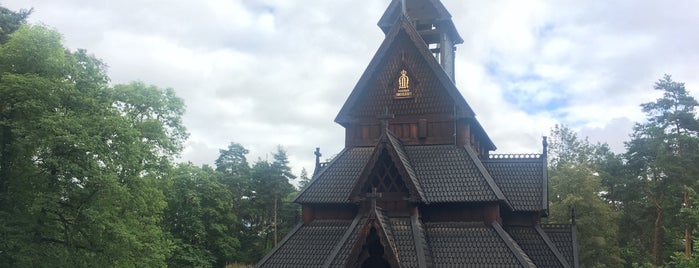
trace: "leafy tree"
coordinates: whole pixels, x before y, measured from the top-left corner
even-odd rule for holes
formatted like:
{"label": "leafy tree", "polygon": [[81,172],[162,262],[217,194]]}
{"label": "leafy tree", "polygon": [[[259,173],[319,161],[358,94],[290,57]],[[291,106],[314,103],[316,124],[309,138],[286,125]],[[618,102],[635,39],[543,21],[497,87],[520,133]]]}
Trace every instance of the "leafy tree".
{"label": "leafy tree", "polygon": [[573,131],[565,127],[555,126],[552,130],[549,146],[550,160],[549,164],[550,210],[549,220],[553,222],[569,222],[570,209],[574,208],[577,215],[578,236],[581,267],[619,267],[622,262],[617,244],[618,230],[616,222],[619,214],[600,196],[607,190],[602,187],[600,176],[602,169],[600,164],[607,158],[598,155],[603,152],[610,153],[605,145],[592,145],[585,139],[581,141]]}
{"label": "leafy tree", "polygon": [[[8,41],[0,47],[0,111],[0,240],[0,266],[16,267],[51,266],[68,267],[113,267],[134,266],[163,267],[174,246],[161,229],[162,212],[166,204],[161,188],[162,181],[168,174],[169,163],[179,151],[185,134],[180,119],[183,112],[183,102],[172,94],[154,87],[140,87],[136,84],[109,87],[102,62],[83,51],[71,52],[63,48],[59,34],[43,26],[24,25],[11,35]],[[138,94],[149,94],[162,97],[147,100],[127,97]]]}
{"label": "leafy tree", "polygon": [[199,168],[189,164],[181,164],[176,167],[172,183],[166,192],[168,204],[164,217],[167,230],[172,234],[176,241],[173,255],[168,261],[168,265],[172,267],[222,267],[235,261],[235,254],[239,248],[239,244],[234,227],[237,220],[231,208],[233,200],[227,186],[219,182],[219,173],[206,166]]}

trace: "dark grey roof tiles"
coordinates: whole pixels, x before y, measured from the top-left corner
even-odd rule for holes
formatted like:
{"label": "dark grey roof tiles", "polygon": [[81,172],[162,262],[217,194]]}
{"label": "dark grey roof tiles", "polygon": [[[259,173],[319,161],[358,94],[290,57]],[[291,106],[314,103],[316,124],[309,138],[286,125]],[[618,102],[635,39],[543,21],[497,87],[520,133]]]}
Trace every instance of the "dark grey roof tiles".
{"label": "dark grey roof tiles", "polygon": [[482,161],[488,172],[503,192],[515,211],[540,211],[545,210],[543,199],[544,176],[544,161],[537,158],[524,158],[520,159],[490,159]]}
{"label": "dark grey roof tiles", "polygon": [[[482,165],[478,159],[474,159],[465,148],[452,145],[405,146],[389,134],[389,139],[402,165],[408,174],[411,184],[415,186],[422,201],[427,203],[505,201],[511,203],[515,211],[543,211],[543,161],[536,159],[527,159],[485,160]],[[317,175],[306,189],[299,194],[295,201],[302,203],[349,203],[350,194],[376,147],[357,147],[343,150],[340,155]]]}
{"label": "dark grey roof tiles", "polygon": [[575,250],[574,245],[575,243],[571,225],[562,224],[558,224],[552,225],[547,224],[541,226],[542,228],[567,261],[571,266],[576,267],[575,262]]}
{"label": "dark grey roof tiles", "polygon": [[488,226],[481,222],[442,222],[438,223],[425,223],[427,233],[428,241],[432,249],[432,259],[435,267],[523,267],[516,257],[492,226]]}
{"label": "dark grey roof tiles", "polygon": [[358,236],[361,230],[366,223],[366,219],[362,219],[355,227],[346,242],[343,244],[341,249],[329,267],[344,268],[354,246],[357,242]]}
{"label": "dark grey roof tiles", "polygon": [[292,268],[313,267],[320,267],[328,256],[328,255],[353,221],[351,220],[316,220],[308,224],[302,226],[295,232],[287,237],[283,243],[268,256],[259,263],[257,267],[263,267],[267,268],[276,267]]}
{"label": "dark grey roof tiles", "polygon": [[452,145],[433,145],[429,146],[407,146],[404,148],[407,153],[428,202],[435,203],[445,202],[492,201],[500,200],[495,193],[486,180],[486,175],[483,174],[474,161],[463,148]]}
{"label": "dark grey roof tiles", "polygon": [[565,267],[568,266],[560,262],[553,251],[546,243],[543,238],[533,227],[529,226],[527,227],[524,226],[520,227],[507,227],[505,228],[510,235],[538,267],[543,268],[550,268]]}
{"label": "dark grey roof tiles", "polygon": [[370,158],[374,148],[372,147],[358,147],[345,150],[340,154],[324,169],[311,181],[307,188],[296,197],[295,201],[301,203],[349,203],[349,195],[357,179]]}
{"label": "dark grey roof tiles", "polygon": [[401,217],[399,218],[390,218],[389,220],[395,242],[402,267],[418,267],[418,261],[416,253],[416,249],[410,218],[406,217]]}

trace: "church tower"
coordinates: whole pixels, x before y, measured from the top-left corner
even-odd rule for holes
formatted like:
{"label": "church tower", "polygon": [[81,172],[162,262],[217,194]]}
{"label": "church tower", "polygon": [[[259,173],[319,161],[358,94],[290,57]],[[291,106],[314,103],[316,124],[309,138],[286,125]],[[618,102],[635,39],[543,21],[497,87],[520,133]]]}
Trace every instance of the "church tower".
{"label": "church tower", "polygon": [[302,220],[283,241],[258,263],[259,267],[577,267],[577,245],[574,225],[543,225],[540,220],[548,215],[546,142],[544,138],[542,153],[498,155],[492,153],[496,147],[476,118],[476,114],[454,85],[454,46],[463,42],[455,28],[449,13],[439,0],[392,0],[378,24],[386,37],[334,120],[345,128],[345,148],[329,163],[318,163],[312,180],[293,200],[302,205]]}
{"label": "church tower", "polygon": [[378,26],[387,34],[394,25],[398,17],[402,15],[408,18],[420,35],[430,51],[441,65],[449,77],[454,81],[454,68],[456,45],[464,42],[456,29],[449,13],[440,1],[431,1],[405,0],[403,1],[392,1],[387,9],[379,21]]}

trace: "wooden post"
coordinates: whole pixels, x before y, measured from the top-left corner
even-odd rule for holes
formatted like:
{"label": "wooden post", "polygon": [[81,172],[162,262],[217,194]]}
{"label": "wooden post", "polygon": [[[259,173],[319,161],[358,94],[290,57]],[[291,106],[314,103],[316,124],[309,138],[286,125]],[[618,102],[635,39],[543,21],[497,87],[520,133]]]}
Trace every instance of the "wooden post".
{"label": "wooden post", "polygon": [[274,199],[274,246],[276,246],[278,242],[277,229],[277,195],[275,192]]}
{"label": "wooden post", "polygon": [[[685,226],[685,255],[687,259],[691,258],[692,254],[692,244],[691,229],[688,223]],[[689,198],[687,190],[684,190],[683,192],[684,206],[685,208],[689,208]]]}

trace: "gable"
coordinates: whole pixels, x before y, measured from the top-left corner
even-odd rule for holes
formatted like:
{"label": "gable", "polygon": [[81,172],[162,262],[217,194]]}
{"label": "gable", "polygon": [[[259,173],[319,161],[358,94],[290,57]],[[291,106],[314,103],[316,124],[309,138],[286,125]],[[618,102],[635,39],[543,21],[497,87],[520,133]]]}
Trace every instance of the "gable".
{"label": "gable", "polygon": [[[387,110],[391,113],[398,116],[413,115],[443,114],[450,115],[454,114],[454,102],[436,76],[432,71],[424,58],[422,58],[416,47],[405,32],[400,32],[390,49],[393,53],[386,56],[370,81],[357,100],[357,105],[348,110],[351,118],[369,118],[373,119]],[[404,69],[410,79],[409,91],[413,97],[403,99],[397,98],[398,81]]]}
{"label": "gable", "polygon": [[[334,121],[344,126],[360,118],[374,118],[378,115],[383,113],[387,110],[398,117],[402,115],[430,114],[439,113],[459,118],[473,118],[475,114],[458,90],[451,79],[433,56],[421,37],[405,16],[401,15],[396,22],[338,114]],[[393,91],[404,68],[414,82],[415,91],[412,98],[394,99]]]}
{"label": "gable", "polygon": [[381,142],[376,145],[374,149],[373,155],[365,167],[358,179],[351,194],[352,198],[358,200],[362,199],[365,194],[371,193],[375,187],[377,192],[389,194],[384,199],[416,201],[425,201],[422,190],[416,179],[415,173],[400,141],[388,130],[384,129],[384,131],[380,138]]}

